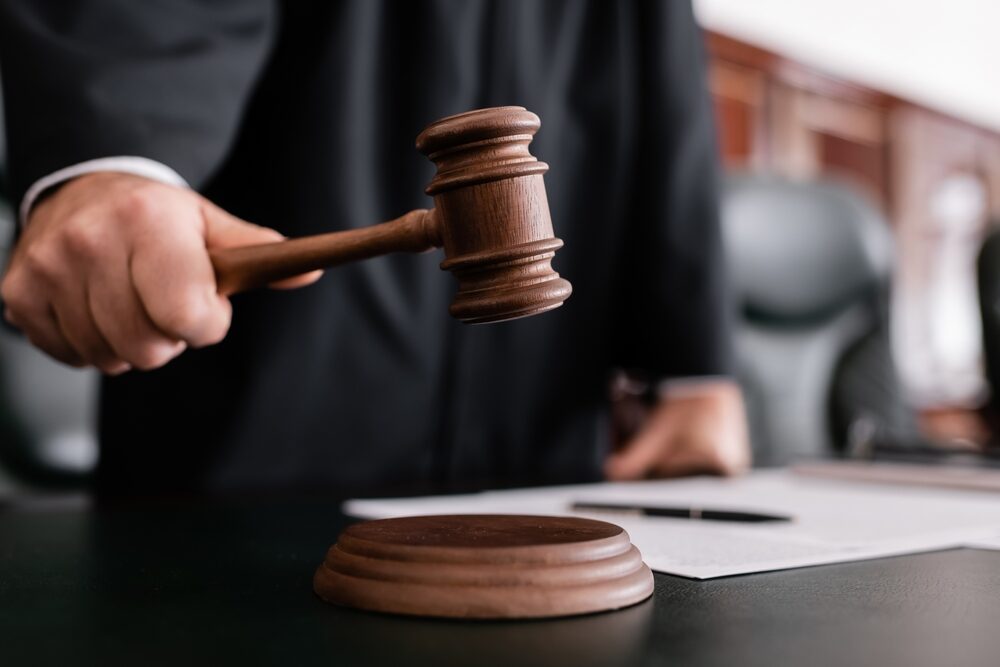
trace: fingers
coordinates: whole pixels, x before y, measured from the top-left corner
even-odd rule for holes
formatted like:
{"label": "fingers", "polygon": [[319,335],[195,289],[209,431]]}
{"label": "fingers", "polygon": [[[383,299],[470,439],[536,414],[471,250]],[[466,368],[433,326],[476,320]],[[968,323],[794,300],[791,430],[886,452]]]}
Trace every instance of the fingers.
{"label": "fingers", "polygon": [[[202,204],[202,212],[206,225],[205,239],[207,247],[211,249],[247,246],[278,242],[285,240],[284,236],[275,230],[250,223],[234,216],[205,199]],[[323,275],[323,271],[318,270],[272,283],[270,287],[280,289],[294,289],[314,283]]]}
{"label": "fingers", "polygon": [[59,361],[77,367],[88,365],[88,361],[66,337],[48,296],[59,282],[52,263],[46,258],[36,253],[27,258],[11,263],[0,287],[0,294],[5,304],[4,318],[13,325],[23,331],[31,343]]}
{"label": "fingers", "polygon": [[680,446],[671,457],[662,461],[659,465],[654,466],[649,472],[648,477],[666,478],[697,475],[717,475],[726,476],[734,473],[723,466],[714,454],[703,452],[689,451]]}
{"label": "fingers", "polygon": [[669,460],[673,443],[671,421],[663,415],[654,412],[645,426],[622,450],[609,457],[605,463],[605,474],[610,481],[629,481],[647,478],[654,473],[664,460]]}
{"label": "fingers", "polygon": [[111,257],[88,279],[71,280],[53,271],[51,280],[45,280],[39,275],[16,274],[4,282],[4,296],[9,305],[4,316],[25,333],[29,341],[58,360],[73,366],[93,365],[106,374],[117,375],[133,367],[152,368],[163,364],[182,350],[182,344],[167,338],[155,329],[146,317],[130,284],[123,253],[121,259]]}
{"label": "fingers", "polygon": [[63,337],[80,357],[106,374],[117,375],[130,369],[130,365],[118,357],[98,328],[89,307],[88,291],[86,285],[78,285],[75,290],[58,293],[52,304],[54,318]]}
{"label": "fingers", "polygon": [[605,474],[611,480],[633,480],[651,477],[667,477],[696,474],[734,475],[744,471],[750,464],[750,447],[741,392],[735,383],[728,382],[724,385],[700,388],[698,395],[663,399],[635,438],[620,452],[608,458],[605,465]]}
{"label": "fingers", "polygon": [[26,313],[22,311],[23,315],[19,316],[10,308],[5,308],[4,317],[11,324],[21,330],[32,344],[62,363],[75,367],[82,367],[88,364],[77,354],[63,336],[53,313],[47,305],[38,313]]}
{"label": "fingers", "polygon": [[[201,347],[217,343],[223,339],[228,330],[231,318],[231,306],[228,300],[216,293],[214,272],[204,245],[203,238],[192,229],[185,227],[170,237],[169,244],[157,238],[138,243],[133,249],[129,267],[132,282],[145,312],[155,327],[169,338],[183,341],[192,347]],[[151,224],[169,225],[169,221],[163,220]]]}
{"label": "fingers", "polygon": [[153,369],[163,365],[184,351],[186,344],[182,341],[170,338],[157,329],[147,314],[133,285],[127,262],[123,260],[97,273],[93,278],[89,292],[89,307],[97,328],[117,356],[133,367],[143,370]]}
{"label": "fingers", "polygon": [[685,434],[663,429],[646,429],[620,452],[610,457],[605,463],[605,474],[610,481],[631,481],[652,478],[666,478],[702,474],[725,475],[735,474],[739,470],[730,466],[720,450],[721,443],[707,442],[697,442]]}
{"label": "fingers", "polygon": [[286,238],[279,232],[271,228],[256,225],[236,217],[207,200],[202,200],[201,205],[201,211],[205,224],[205,241],[209,249],[235,247],[282,241]]}

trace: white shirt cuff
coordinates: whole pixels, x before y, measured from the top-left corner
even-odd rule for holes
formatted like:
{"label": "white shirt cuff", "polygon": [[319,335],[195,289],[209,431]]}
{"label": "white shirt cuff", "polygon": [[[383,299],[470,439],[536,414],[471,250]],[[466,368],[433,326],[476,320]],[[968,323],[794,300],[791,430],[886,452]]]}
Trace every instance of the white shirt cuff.
{"label": "white shirt cuff", "polygon": [[38,180],[27,191],[21,203],[19,211],[19,221],[22,227],[27,223],[28,215],[40,195],[50,188],[76,177],[91,173],[102,172],[116,172],[136,175],[170,185],[187,188],[189,184],[175,170],[159,162],[141,156],[115,156],[89,160],[61,169]]}
{"label": "white shirt cuff", "polygon": [[656,393],[661,398],[678,398],[695,397],[707,391],[711,391],[722,385],[732,385],[735,381],[732,377],[716,375],[676,377],[662,380],[656,384]]}

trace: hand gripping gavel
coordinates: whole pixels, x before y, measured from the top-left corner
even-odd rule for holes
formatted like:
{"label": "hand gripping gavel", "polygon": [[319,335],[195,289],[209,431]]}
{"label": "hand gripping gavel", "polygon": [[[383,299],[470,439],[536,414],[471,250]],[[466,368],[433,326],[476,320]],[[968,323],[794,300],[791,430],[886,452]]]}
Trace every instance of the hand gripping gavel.
{"label": "hand gripping gavel", "polygon": [[465,323],[497,322],[536,314],[559,307],[571,294],[571,284],[552,269],[551,260],[563,241],[554,237],[542,175],[549,167],[532,156],[527,148],[540,124],[539,117],[521,107],[511,106],[471,111],[439,120],[426,128],[417,138],[416,147],[437,165],[437,173],[425,191],[434,197],[435,210],[416,209],[394,220],[365,228],[298,238],[275,243],[211,251],[219,293],[229,295],[314,270],[394,252],[421,252],[443,245],[446,258],[440,268],[453,272],[460,285],[449,312]]}

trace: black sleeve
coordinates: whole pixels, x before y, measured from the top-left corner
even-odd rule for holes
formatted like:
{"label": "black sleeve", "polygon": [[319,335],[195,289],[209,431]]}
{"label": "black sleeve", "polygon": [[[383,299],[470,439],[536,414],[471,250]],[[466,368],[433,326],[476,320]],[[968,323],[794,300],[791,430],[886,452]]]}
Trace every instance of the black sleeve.
{"label": "black sleeve", "polygon": [[201,187],[223,160],[238,130],[242,109],[269,52],[276,27],[276,8],[267,0],[0,0],[0,65],[4,90],[12,197],[17,203],[32,182],[65,166],[100,157],[131,154],[157,160],[175,169],[196,188]]}
{"label": "black sleeve", "polygon": [[659,377],[733,374],[730,332],[731,315],[720,240],[717,161],[714,118],[706,87],[703,36],[696,24],[689,1],[661,0],[640,3],[636,30],[638,75],[637,121],[638,125],[633,207],[625,224],[629,225],[619,272],[619,324],[615,351],[620,365]]}

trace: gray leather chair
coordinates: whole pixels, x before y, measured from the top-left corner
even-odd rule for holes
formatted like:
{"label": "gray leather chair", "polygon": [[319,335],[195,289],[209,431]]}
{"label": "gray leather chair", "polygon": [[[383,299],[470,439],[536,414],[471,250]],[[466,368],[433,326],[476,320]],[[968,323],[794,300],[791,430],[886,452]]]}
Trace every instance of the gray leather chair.
{"label": "gray leather chair", "polygon": [[997,446],[995,433],[1000,432],[1000,220],[993,220],[990,225],[991,231],[985,237],[977,259],[977,277],[983,338],[984,368],[986,378],[990,388],[990,398],[987,406],[987,416],[994,433],[992,445]]}
{"label": "gray leather chair", "polygon": [[746,393],[756,464],[777,466],[799,458],[814,458],[842,452],[849,444],[880,440],[899,442],[916,436],[915,420],[904,403],[889,348],[887,299],[893,256],[892,240],[887,224],[873,207],[846,187],[830,182],[794,182],[771,176],[747,175],[731,177],[726,183],[723,208],[723,235],[738,308],[736,339],[739,377]]}

